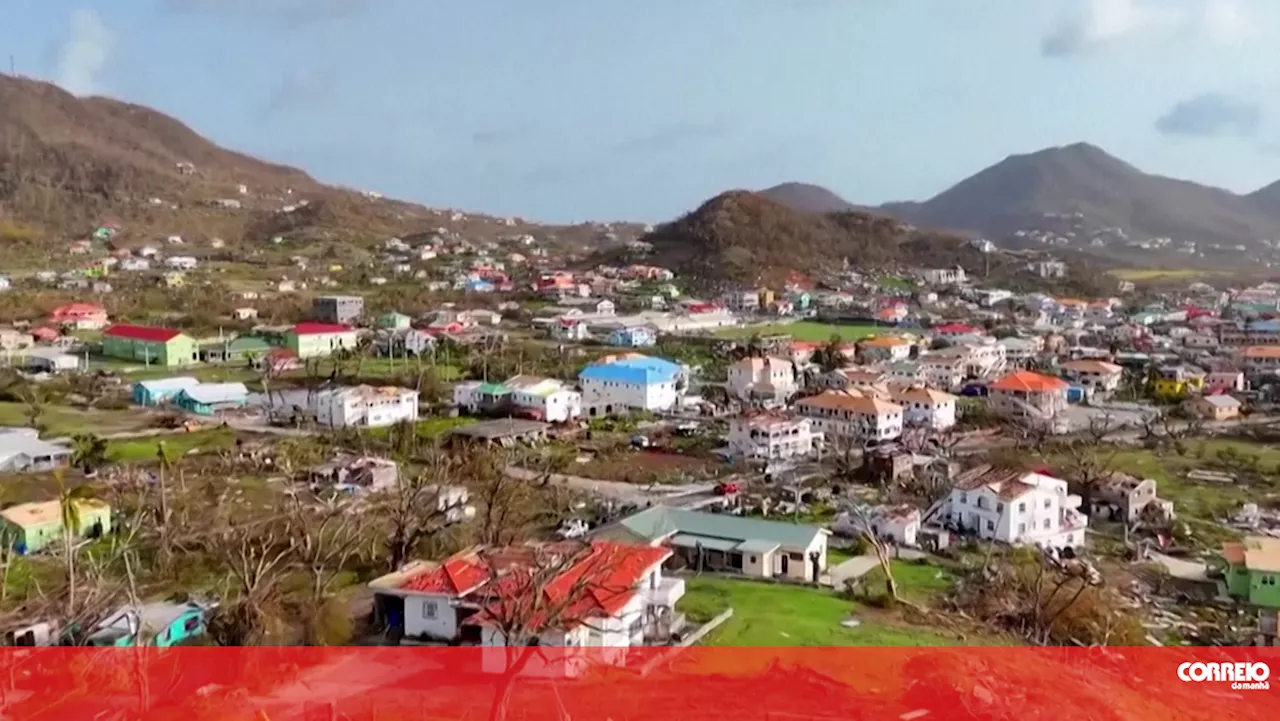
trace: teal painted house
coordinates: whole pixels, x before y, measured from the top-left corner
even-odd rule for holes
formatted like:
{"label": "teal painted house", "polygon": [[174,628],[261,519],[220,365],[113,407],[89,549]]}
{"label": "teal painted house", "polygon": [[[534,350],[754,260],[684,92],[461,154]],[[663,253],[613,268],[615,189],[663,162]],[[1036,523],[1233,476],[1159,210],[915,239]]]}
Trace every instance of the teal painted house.
{"label": "teal painted house", "polygon": [[195,603],[158,602],[120,608],[95,627],[86,640],[86,646],[111,647],[151,646],[168,647],[205,634],[209,607]]}
{"label": "teal painted house", "polygon": [[156,406],[173,401],[185,390],[200,385],[199,380],[193,377],[176,377],[170,378],[140,381],[133,386],[132,399],[136,405],[147,406]]}
{"label": "teal painted house", "polygon": [[201,415],[213,415],[220,411],[242,408],[247,404],[249,391],[243,383],[235,382],[231,383],[221,383],[199,384],[182,390],[175,399],[176,404],[189,412]]}

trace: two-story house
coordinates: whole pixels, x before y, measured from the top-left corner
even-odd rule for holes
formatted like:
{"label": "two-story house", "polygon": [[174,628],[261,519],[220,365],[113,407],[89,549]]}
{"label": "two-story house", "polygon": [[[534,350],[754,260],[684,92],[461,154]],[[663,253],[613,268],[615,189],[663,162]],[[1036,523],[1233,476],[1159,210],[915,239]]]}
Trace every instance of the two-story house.
{"label": "two-story house", "polygon": [[1032,421],[1038,423],[1048,423],[1056,427],[1067,408],[1067,382],[1030,371],[1019,371],[1003,377],[987,386],[989,407],[1000,416],[1017,421]]}
{"label": "two-story house", "polygon": [[1060,371],[1063,378],[1086,389],[1090,394],[1105,396],[1114,392],[1119,386],[1123,373],[1123,368],[1118,365],[1104,361],[1088,359],[1081,359],[1063,362],[1060,366]]}
{"label": "two-story house", "polygon": [[850,442],[874,444],[893,440],[901,436],[904,422],[904,409],[899,405],[856,391],[833,391],[802,399],[795,405],[799,413],[813,420],[813,428],[829,440],[842,439]]}
{"label": "two-story house", "polygon": [[956,425],[956,408],[957,398],[949,393],[935,389],[917,386],[895,391],[890,399],[902,408],[906,425],[928,428],[941,431],[951,428]]}
{"label": "two-story house", "polygon": [[623,414],[633,411],[659,411],[668,410],[675,406],[680,396],[684,370],[682,366],[667,360],[635,354],[625,356],[607,357],[586,367],[579,375],[579,383],[582,393],[582,406],[589,418]]}
{"label": "two-story house", "polygon": [[896,336],[880,336],[862,340],[858,345],[858,350],[863,361],[869,363],[885,362],[890,363],[905,360],[910,356],[913,343],[908,339]]}
{"label": "two-story house", "polygon": [[1250,536],[1238,542],[1227,542],[1220,555],[1225,564],[1223,571],[1229,595],[1251,605],[1280,610],[1280,539],[1261,536]]}
{"label": "two-story house", "polygon": [[972,533],[983,539],[1012,544],[1025,544],[1054,549],[1075,548],[1084,545],[1087,519],[1079,510],[1081,499],[1078,495],[1069,494],[1066,481],[1043,474],[983,465],[970,470],[958,476],[949,495],[929,512],[925,521],[941,523],[964,532]]}
{"label": "two-story house", "polygon": [[728,389],[731,395],[741,400],[748,401],[753,399],[772,400],[784,402],[794,395],[797,389],[794,367],[790,361],[773,357],[747,357],[730,366],[728,373]]}
{"label": "two-story house", "polygon": [[764,412],[739,415],[730,419],[728,441],[729,451],[732,457],[755,461],[781,460],[806,457],[810,455],[821,446],[822,435],[813,431],[810,418],[780,412]]}

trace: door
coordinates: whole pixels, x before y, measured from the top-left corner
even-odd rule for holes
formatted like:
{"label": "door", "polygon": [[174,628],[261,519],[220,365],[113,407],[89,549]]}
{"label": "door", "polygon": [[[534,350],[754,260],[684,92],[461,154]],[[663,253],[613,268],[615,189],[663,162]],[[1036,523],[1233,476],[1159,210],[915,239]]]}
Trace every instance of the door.
{"label": "door", "polygon": [[789,554],[782,552],[781,555],[781,574],[786,576],[789,572]]}

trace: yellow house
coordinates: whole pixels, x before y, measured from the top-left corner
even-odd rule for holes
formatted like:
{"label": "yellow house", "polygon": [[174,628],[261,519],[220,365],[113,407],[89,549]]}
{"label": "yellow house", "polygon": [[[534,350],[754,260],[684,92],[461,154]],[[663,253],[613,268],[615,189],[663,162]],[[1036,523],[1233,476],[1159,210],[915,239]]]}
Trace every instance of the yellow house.
{"label": "yellow house", "polygon": [[1153,392],[1160,397],[1176,399],[1183,398],[1203,392],[1206,378],[1205,374],[1199,370],[1182,366],[1172,366],[1158,369],[1155,373],[1153,381]]}

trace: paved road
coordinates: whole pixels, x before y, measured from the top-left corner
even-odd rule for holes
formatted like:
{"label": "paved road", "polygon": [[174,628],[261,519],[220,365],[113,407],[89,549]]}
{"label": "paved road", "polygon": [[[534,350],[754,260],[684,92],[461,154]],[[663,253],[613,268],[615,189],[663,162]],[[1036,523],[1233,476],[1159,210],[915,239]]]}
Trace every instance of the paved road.
{"label": "paved road", "polygon": [[[688,502],[705,496],[714,492],[715,484],[692,484],[675,486],[665,485],[642,485],[558,474],[552,474],[550,478],[551,482],[626,503],[644,504],[649,502],[666,501],[679,501]],[[507,476],[524,480],[536,480],[542,477],[541,473],[509,465],[506,469]]]}

